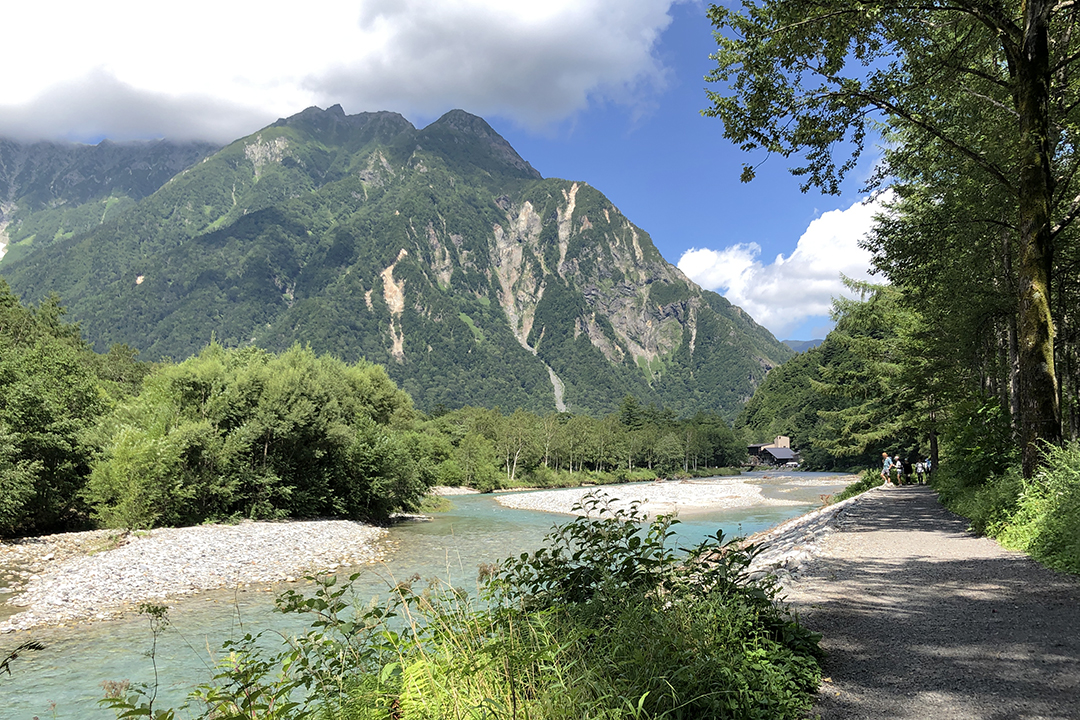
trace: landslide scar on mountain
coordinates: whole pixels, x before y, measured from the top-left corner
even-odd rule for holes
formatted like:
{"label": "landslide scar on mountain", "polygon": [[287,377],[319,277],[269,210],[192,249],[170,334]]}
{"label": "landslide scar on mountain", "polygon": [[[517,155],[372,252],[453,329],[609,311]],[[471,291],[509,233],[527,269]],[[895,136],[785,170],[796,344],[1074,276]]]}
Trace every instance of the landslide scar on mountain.
{"label": "landslide scar on mountain", "polygon": [[284,157],[289,144],[285,137],[278,137],[263,143],[261,135],[257,135],[255,141],[245,146],[244,151],[245,157],[252,163],[255,180],[259,179],[262,167],[269,163],[280,163]]}
{"label": "landslide scar on mountain", "polygon": [[[530,202],[525,201],[516,217],[508,214],[509,225],[507,229],[498,224],[493,226],[494,245],[492,255],[492,264],[495,277],[499,284],[498,299],[507,317],[512,331],[521,346],[535,355],[535,351],[526,343],[532,328],[535,310],[544,292],[543,278],[532,271],[527,259],[540,258],[543,273],[542,253],[539,249],[539,239],[542,229],[542,221]],[[525,257],[528,249],[529,257]]]}
{"label": "landslide scar on mountain", "polygon": [[563,190],[563,194],[567,204],[565,211],[558,211],[558,232],[560,256],[558,271],[561,277],[565,274],[563,266],[567,252],[570,235],[573,229],[572,224],[572,219],[576,204],[576,198],[579,188],[579,184],[574,182],[569,191]]}
{"label": "landslide scar on mountain", "polygon": [[404,338],[403,331],[396,326],[395,319],[400,317],[404,309],[404,280],[397,284],[392,276],[395,265],[408,255],[407,249],[402,248],[394,262],[380,273],[383,283],[383,294],[385,302],[391,313],[390,328],[392,343],[390,354],[398,363],[403,363],[405,359],[403,345]]}

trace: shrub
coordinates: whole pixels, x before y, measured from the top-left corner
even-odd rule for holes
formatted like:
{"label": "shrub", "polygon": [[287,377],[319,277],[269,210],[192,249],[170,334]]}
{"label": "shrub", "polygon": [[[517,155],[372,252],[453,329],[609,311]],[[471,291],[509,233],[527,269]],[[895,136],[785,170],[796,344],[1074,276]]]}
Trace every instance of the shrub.
{"label": "shrub", "polygon": [[1033,557],[1051,567],[1080,575],[1080,444],[1073,443],[1062,447],[1051,447],[1041,468],[1031,480],[1024,483],[1010,522],[998,532],[1004,545],[1030,553]]}
{"label": "shrub", "polygon": [[1080,446],[1075,442],[1061,447],[1049,446],[1043,463],[1033,478],[1025,481],[1015,465],[990,478],[973,473],[965,466],[944,465],[935,475],[934,485],[943,504],[951,510],[969,519],[973,530],[994,537],[1007,547],[1029,553],[1035,559],[1058,570],[1080,574]]}
{"label": "shrub", "polygon": [[1016,508],[1023,484],[1018,468],[1008,468],[1000,474],[987,477],[966,471],[961,464],[959,472],[955,463],[940,467],[934,474],[933,483],[943,504],[951,510],[969,519],[973,530],[977,532],[995,536],[1010,522]]}
{"label": "shrub", "polygon": [[434,476],[424,454],[430,449],[423,439],[391,428],[394,418],[411,414],[411,403],[378,366],[363,363],[351,365],[297,346],[277,356],[253,347],[229,351],[213,343],[198,355],[179,364],[163,366],[146,380],[141,394],[119,404],[97,429],[97,443],[104,449],[84,493],[100,521],[115,527],[187,524],[236,516],[259,518],[334,516],[383,519],[399,508],[411,508],[427,490],[423,477]]}
{"label": "shrub", "polygon": [[[203,719],[337,717],[342,719],[517,718],[545,719],[674,717],[693,718],[802,718],[819,680],[817,636],[807,631],[776,603],[772,580],[749,581],[744,571],[755,549],[724,543],[721,535],[684,555],[670,545],[672,518],[659,518],[644,526],[640,513],[614,510],[590,498],[586,508],[602,515],[578,518],[552,530],[545,549],[506,561],[501,568],[483,567],[487,582],[480,602],[455,589],[436,583],[415,591],[416,578],[396,585],[386,604],[361,604],[334,578],[320,578],[311,598],[290,590],[278,599],[279,611],[306,614],[311,620],[306,634],[287,639],[283,650],[271,655],[258,635],[227,645],[227,656],[213,681],[197,690],[189,707],[201,706]],[[120,715],[147,706],[134,696],[108,702]]]}

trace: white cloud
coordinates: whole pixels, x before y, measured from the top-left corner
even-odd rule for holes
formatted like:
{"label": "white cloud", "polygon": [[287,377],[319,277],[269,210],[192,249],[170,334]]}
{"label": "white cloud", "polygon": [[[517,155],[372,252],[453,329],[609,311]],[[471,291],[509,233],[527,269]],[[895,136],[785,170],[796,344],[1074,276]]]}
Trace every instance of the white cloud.
{"label": "white cloud", "polygon": [[781,338],[808,319],[828,316],[833,298],[850,294],[841,282],[841,274],[860,280],[870,280],[871,254],[858,246],[858,242],[872,226],[874,215],[882,211],[883,196],[870,203],[858,202],[846,209],[827,212],[810,223],[790,256],[779,255],[768,266],[759,260],[761,249],[757,243],[739,243],[718,251],[706,248],[687,250],[679,260],[678,267],[703,288],[719,291],[730,301],[744,309],[758,322]]}
{"label": "white cloud", "polygon": [[432,116],[457,106],[482,115],[501,115],[533,128],[572,116],[595,100],[632,104],[665,84],[666,70],[656,53],[660,35],[672,21],[668,11],[675,0],[310,0],[302,6],[251,0],[189,0],[184,3],[148,3],[143,0],[104,0],[95,4],[40,0],[4,10],[5,43],[0,44],[0,66],[19,69],[7,74],[0,109],[0,134],[22,137],[75,137],[84,132],[119,139],[170,134],[196,123],[189,133],[226,141],[311,105],[342,104],[348,113],[384,109]]}

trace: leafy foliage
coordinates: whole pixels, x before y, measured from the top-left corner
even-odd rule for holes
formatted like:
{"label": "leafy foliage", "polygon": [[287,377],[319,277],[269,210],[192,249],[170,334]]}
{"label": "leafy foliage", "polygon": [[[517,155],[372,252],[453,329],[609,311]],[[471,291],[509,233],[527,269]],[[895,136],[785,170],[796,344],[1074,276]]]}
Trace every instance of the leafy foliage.
{"label": "leafy foliage", "polygon": [[1049,448],[1044,462],[1032,479],[1023,479],[1016,464],[989,475],[983,473],[984,467],[953,463],[936,474],[934,483],[944,504],[952,510],[970,519],[974,529],[998,539],[1007,547],[1023,551],[1050,567],[1074,574],[1080,573],[1080,447],[1074,441],[1061,447]]}
{"label": "leafy foliage", "polygon": [[364,363],[352,366],[297,346],[277,356],[258,349],[227,350],[214,343],[197,356],[179,364],[164,367],[148,379],[141,394],[118,406],[101,427],[103,458],[94,467],[85,495],[106,525],[128,527],[188,524],[238,515],[250,518],[335,516],[384,519],[394,510],[417,503],[427,487],[419,480],[416,463],[389,425],[396,420],[408,421],[412,405],[377,366]]}
{"label": "leafy foliage", "polygon": [[[858,3],[800,0],[746,1],[739,10],[714,4],[709,11],[719,46],[710,80],[728,83],[729,92],[710,92],[709,114],[723,119],[725,135],[745,148],[785,155],[801,154],[804,164],[793,172],[807,178],[805,185],[837,194],[841,178],[855,166],[871,127],[882,127],[888,142],[871,187],[893,186],[897,192],[891,215],[867,243],[876,252],[876,264],[896,284],[912,290],[908,300],[933,323],[922,336],[921,348],[956,347],[962,362],[976,353],[986,358],[990,338],[1005,346],[1010,383],[996,367],[997,387],[1011,410],[1022,449],[1024,475],[1030,478],[1046,445],[1062,441],[1061,380],[1068,386],[1066,407],[1075,407],[1074,350],[1057,348],[1056,327],[1072,313],[1052,300],[1055,285],[1074,293],[1076,239],[1077,121],[1077,14],[1052,1],[909,4],[885,0]],[[930,356],[921,378],[956,365]],[[1059,358],[1068,359],[1064,378],[1055,366]],[[924,396],[939,396],[927,385]]]}
{"label": "leafy foliage", "polygon": [[106,357],[96,356],[79,337],[78,328],[62,323],[64,310],[53,297],[36,308],[24,307],[0,278],[0,535],[42,532],[82,526],[87,520],[88,509],[80,497],[95,448],[84,434],[114,399],[132,392],[147,369],[134,360],[134,355],[118,347]]}
{"label": "leafy foliage", "polygon": [[[582,518],[552,530],[549,551],[509,561],[501,568],[482,568],[484,603],[477,604],[462,591],[433,582],[420,592],[412,588],[418,577],[397,583],[385,604],[359,602],[335,577],[317,578],[316,592],[310,598],[292,590],[278,598],[278,610],[309,617],[308,631],[285,639],[281,651],[266,650],[268,637],[250,636],[230,644],[213,680],[196,691],[189,704],[204,718],[456,718],[562,718],[595,717],[802,718],[820,677],[818,639],[775,602],[772,580],[747,581],[744,571],[754,548],[706,543],[682,558],[669,546],[672,518],[659,518],[642,529],[643,516],[631,510],[600,518]],[[138,696],[109,703],[121,715],[146,705]]]}

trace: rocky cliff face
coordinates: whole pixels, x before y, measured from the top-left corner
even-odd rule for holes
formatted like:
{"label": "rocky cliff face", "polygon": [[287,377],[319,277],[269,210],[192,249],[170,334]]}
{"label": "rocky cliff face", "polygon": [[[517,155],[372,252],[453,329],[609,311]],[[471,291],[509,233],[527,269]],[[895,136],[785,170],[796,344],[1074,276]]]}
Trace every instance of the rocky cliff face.
{"label": "rocky cliff face", "polygon": [[595,412],[612,411],[627,393],[686,413],[711,408],[732,418],[770,368],[793,354],[742,312],[713,293],[703,291],[662,258],[648,237],[596,190],[585,183],[543,178],[480,118],[456,110],[419,131],[394,112],[347,116],[337,107],[324,111],[314,107],[240,140],[186,171],[105,225],[0,267],[23,296],[57,291],[98,346],[124,341],[151,357],[186,357],[214,335],[221,342],[282,348],[299,341],[350,359],[361,356],[386,364],[391,375],[426,409],[472,404]]}

